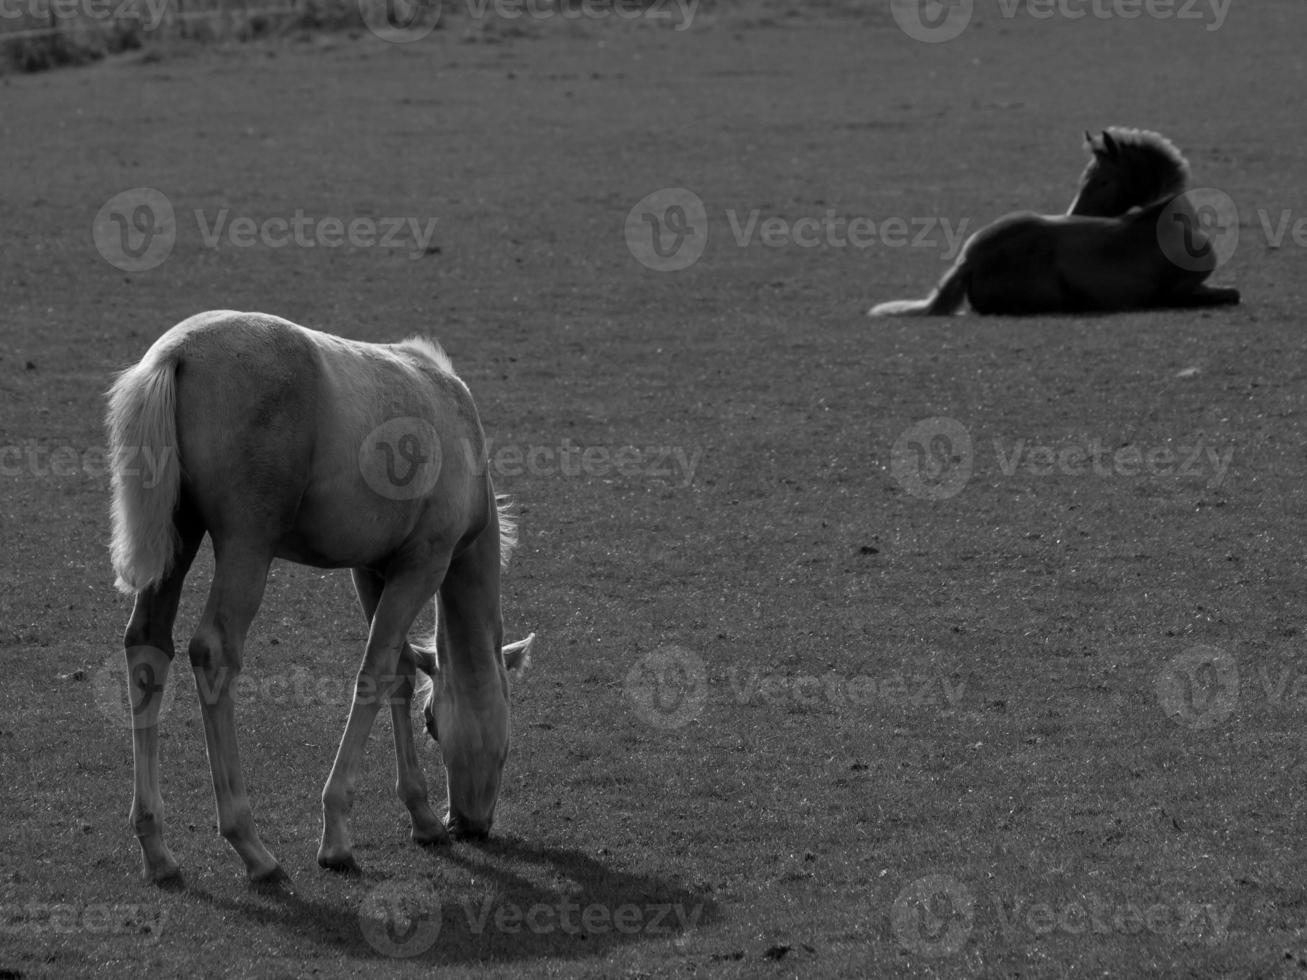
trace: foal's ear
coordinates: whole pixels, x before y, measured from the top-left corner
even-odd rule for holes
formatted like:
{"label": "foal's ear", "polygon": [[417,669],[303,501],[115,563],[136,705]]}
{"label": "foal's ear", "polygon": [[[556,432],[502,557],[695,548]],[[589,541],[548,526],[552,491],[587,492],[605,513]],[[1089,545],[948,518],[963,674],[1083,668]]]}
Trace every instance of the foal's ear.
{"label": "foal's ear", "polygon": [[1119,145],[1107,130],[1102,131],[1102,143],[1108,157],[1114,158],[1118,155],[1119,149]]}
{"label": "foal's ear", "polygon": [[429,676],[434,678],[438,672],[438,665],[436,656],[433,650],[416,646],[413,647],[416,663],[418,669]]}
{"label": "foal's ear", "polygon": [[504,666],[514,679],[519,679],[530,664],[530,653],[535,640],[535,634],[531,633],[525,639],[504,646],[502,651]]}

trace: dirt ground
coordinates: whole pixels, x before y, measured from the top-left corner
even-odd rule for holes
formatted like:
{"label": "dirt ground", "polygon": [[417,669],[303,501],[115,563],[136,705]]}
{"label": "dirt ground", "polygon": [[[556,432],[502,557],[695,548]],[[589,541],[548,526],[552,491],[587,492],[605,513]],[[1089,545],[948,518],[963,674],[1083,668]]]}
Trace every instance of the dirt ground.
{"label": "dirt ground", "polygon": [[[1301,557],[1307,392],[1302,355],[1305,9],[1298,0],[1162,5],[978,2],[958,38],[928,44],[907,36],[886,2],[723,4],[677,20],[447,15],[427,38],[394,45],[365,32],[138,52],[85,68],[0,79],[0,554],[0,978],[136,975],[395,976],[1289,976],[1307,968],[1302,739],[1307,697]],[[112,589],[101,418],[106,384],[175,321],[207,308],[258,310],[376,342],[425,331],[443,342],[479,402],[498,487],[518,499],[524,538],[504,581],[508,635],[539,634],[535,665],[514,691],[514,742],[493,840],[427,852],[409,843],[385,721],[374,732],[352,826],[363,874],[344,878],[316,868],[320,791],[336,749],[365,633],[347,574],[278,563],[247,650],[241,749],[261,833],[293,879],[284,891],[253,891],[217,830],[194,683],[182,657],[161,743],[169,838],[187,875],[180,891],[144,886],[130,830],[131,733],[111,708],[129,602]],[[1238,206],[1238,248],[1214,278],[1244,292],[1236,310],[1072,318],[869,321],[873,302],[925,294],[951,259],[946,229],[974,230],[1011,209],[1065,210],[1085,160],[1081,133],[1114,124],[1160,129],[1187,153],[1195,185],[1217,189]],[[115,196],[144,186],[163,195],[175,213],[169,253],[147,269],[103,253]],[[176,636],[183,645],[204,602],[208,557],[191,573]],[[361,218],[392,238],[329,245]],[[444,797],[438,754],[424,748],[435,794]]]}

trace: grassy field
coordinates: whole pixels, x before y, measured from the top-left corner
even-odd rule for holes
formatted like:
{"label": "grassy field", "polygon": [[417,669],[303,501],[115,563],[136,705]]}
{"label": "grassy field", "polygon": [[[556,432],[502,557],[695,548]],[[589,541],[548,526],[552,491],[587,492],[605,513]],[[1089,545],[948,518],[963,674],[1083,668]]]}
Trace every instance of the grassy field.
{"label": "grassy field", "polygon": [[[925,44],[902,31],[886,2],[776,2],[700,8],[691,19],[450,14],[424,39],[391,45],[366,32],[128,54],[86,68],[0,78],[0,554],[0,977],[156,976],[1093,976],[1283,977],[1307,970],[1303,724],[1307,714],[1301,539],[1307,398],[1302,336],[1307,9],[1297,0],[1196,4],[1129,19],[1127,4],[980,2],[957,39]],[[442,341],[479,401],[499,488],[518,498],[524,539],[504,584],[508,635],[540,634],[534,667],[514,690],[515,742],[492,841],[428,852],[410,844],[385,721],[374,732],[352,826],[363,874],[342,878],[316,868],[320,792],[339,738],[365,633],[347,574],[278,564],[250,640],[241,698],[242,754],[260,831],[293,879],[282,891],[253,890],[216,828],[195,687],[183,657],[161,743],[169,837],[187,876],[179,891],[146,887],[126,820],[131,790],[130,733],[111,708],[129,602],[112,590],[101,418],[107,381],[177,320],[209,307],[257,310],[377,342],[425,331]],[[1084,164],[1081,131],[1111,124],[1161,129],[1189,155],[1195,185],[1220,189],[1238,205],[1238,248],[1214,280],[1239,286],[1245,303],[1232,311],[1075,318],[868,321],[873,302],[925,294],[951,259],[947,229],[972,231],[1011,209],[1064,210]],[[109,229],[148,219],[132,190],[150,187],[172,208],[165,253],[115,254]],[[178,643],[194,628],[212,564],[202,555],[183,599]],[[424,749],[434,788],[444,796],[438,754]]]}

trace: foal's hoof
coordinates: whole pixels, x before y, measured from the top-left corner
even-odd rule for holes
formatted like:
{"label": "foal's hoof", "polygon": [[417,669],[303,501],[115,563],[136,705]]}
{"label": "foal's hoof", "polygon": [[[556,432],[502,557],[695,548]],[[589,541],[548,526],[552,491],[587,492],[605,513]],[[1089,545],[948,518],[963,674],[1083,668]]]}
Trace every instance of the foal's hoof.
{"label": "foal's hoof", "polygon": [[184,879],[179,865],[175,863],[169,868],[149,870],[144,871],[142,877],[147,883],[164,890],[175,891],[184,889]]}
{"label": "foal's hoof", "polygon": [[142,878],[146,883],[163,887],[171,887],[180,881],[181,873],[180,864],[170,849],[160,841],[142,837],[140,841],[142,852]]}
{"label": "foal's hoof", "polygon": [[489,822],[482,824],[474,824],[451,814],[446,816],[446,825],[449,835],[456,840],[466,842],[483,842],[489,838],[490,826]]}
{"label": "foal's hoof", "polygon": [[452,842],[449,833],[441,823],[437,822],[432,825],[421,827],[414,826],[411,836],[414,843],[425,847],[446,846]]}
{"label": "foal's hoof", "polygon": [[343,874],[360,874],[361,869],[351,852],[336,854],[320,851],[317,860],[320,867],[333,872]]}
{"label": "foal's hoof", "polygon": [[269,869],[252,873],[249,876],[250,884],[261,887],[276,886],[289,882],[289,876],[279,864],[275,864]]}

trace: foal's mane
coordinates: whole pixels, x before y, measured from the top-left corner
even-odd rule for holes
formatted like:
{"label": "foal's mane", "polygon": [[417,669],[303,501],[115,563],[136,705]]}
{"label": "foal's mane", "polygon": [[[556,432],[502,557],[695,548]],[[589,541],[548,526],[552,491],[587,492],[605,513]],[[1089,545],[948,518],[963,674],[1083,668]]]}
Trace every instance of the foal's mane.
{"label": "foal's mane", "polygon": [[1131,179],[1138,188],[1138,200],[1145,205],[1174,197],[1184,192],[1188,183],[1189,171],[1188,163],[1177,147],[1168,139],[1155,131],[1133,128],[1109,127],[1101,136],[1090,138],[1088,146],[1095,155],[1090,167],[1098,165],[1100,156],[1104,156],[1129,173]]}
{"label": "foal's mane", "polygon": [[[519,521],[511,500],[506,494],[496,494],[495,501],[498,514],[501,565],[506,565],[519,540]],[[400,342],[395,346],[429,359],[442,371],[453,377],[457,377],[452,361],[440,345],[429,338],[419,335],[415,335]]]}
{"label": "foal's mane", "polygon": [[495,500],[498,513],[500,538],[500,550],[501,564],[506,566],[519,541],[519,520],[514,503],[510,496],[506,494],[496,494]]}

